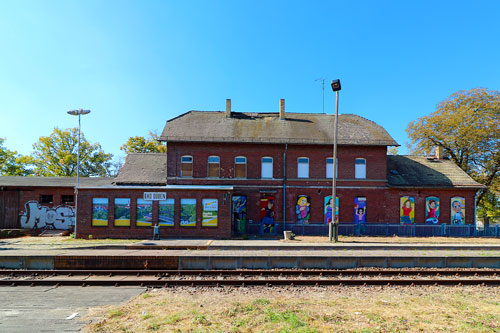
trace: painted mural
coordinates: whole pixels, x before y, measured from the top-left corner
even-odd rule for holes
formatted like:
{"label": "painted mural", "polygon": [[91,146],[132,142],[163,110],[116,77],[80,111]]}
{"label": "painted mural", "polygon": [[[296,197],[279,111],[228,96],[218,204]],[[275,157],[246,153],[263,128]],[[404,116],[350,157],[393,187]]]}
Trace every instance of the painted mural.
{"label": "painted mural", "polygon": [[240,233],[246,233],[247,204],[247,200],[246,196],[232,196],[232,205],[233,203],[232,210],[233,214],[234,228],[235,232]]}
{"label": "painted mural", "polygon": [[261,222],[261,233],[275,233],[275,197],[271,196],[268,196],[261,198],[260,203],[261,210],[260,214]]}
{"label": "painted mural", "polygon": [[115,226],[130,226],[130,201],[132,201],[128,198],[115,198],[114,204],[115,208],[114,223]]}
{"label": "painted mural", "polygon": [[21,228],[30,229],[56,229],[65,230],[73,228],[75,215],[73,206],[63,205],[51,208],[39,205],[38,201],[29,201],[25,203],[25,211],[20,213],[20,222]]}
{"label": "painted mural", "polygon": [[415,201],[414,197],[406,196],[404,196],[400,198],[400,223],[403,224],[410,224],[414,223],[415,209]]}
{"label": "painted mural", "polygon": [[432,197],[427,197],[425,201],[426,215],[426,224],[438,224],[439,222],[440,210],[440,201],[439,197],[430,196]]}
{"label": "painted mural", "polygon": [[159,201],[159,225],[162,226],[166,226],[173,227],[174,225],[174,209],[175,199],[171,198],[168,199]]}
{"label": "painted mural", "polygon": [[209,227],[217,227],[218,225],[218,200],[216,199],[202,199],[202,226]]}
{"label": "painted mural", "polygon": [[136,225],[139,226],[152,226],[152,201],[141,199],[137,199],[137,212]]}
{"label": "painted mural", "polygon": [[[333,204],[332,200],[332,196],[326,196],[324,199],[324,217],[325,215],[324,223],[327,224],[331,222],[332,222],[332,208]],[[336,197],[336,211],[335,218],[336,222],[339,222],[339,199],[340,198]]]}
{"label": "painted mural", "polygon": [[196,227],[196,199],[181,199],[180,226],[185,227]]}
{"label": "painted mural", "polygon": [[465,224],[465,198],[461,197],[452,197],[451,200],[451,224],[460,225]]}
{"label": "painted mural", "polygon": [[311,200],[309,196],[301,195],[300,194],[297,198],[296,207],[296,217],[297,223],[307,224],[309,223],[310,215],[310,208]]}
{"label": "painted mural", "polygon": [[92,226],[107,226],[108,224],[108,199],[106,198],[93,198],[92,203]]}
{"label": "painted mural", "polygon": [[354,223],[357,224],[366,224],[366,197],[358,197],[354,198]]}

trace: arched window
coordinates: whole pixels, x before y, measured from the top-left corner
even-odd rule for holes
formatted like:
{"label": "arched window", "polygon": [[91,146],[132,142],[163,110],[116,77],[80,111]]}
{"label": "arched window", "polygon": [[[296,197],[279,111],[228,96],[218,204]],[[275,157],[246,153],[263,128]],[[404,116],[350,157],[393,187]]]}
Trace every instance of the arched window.
{"label": "arched window", "polygon": [[242,156],[236,156],[235,159],[234,163],[235,165],[235,178],[245,178],[247,177],[246,173],[247,171],[246,169],[247,165],[247,161],[246,157]]}
{"label": "arched window", "polygon": [[356,158],[355,161],[355,178],[358,179],[365,179],[366,177],[366,159],[362,158]]}
{"label": "arched window", "polygon": [[300,178],[309,178],[309,158],[305,157],[299,157],[297,161],[297,177]]}
{"label": "arched window", "polygon": [[218,178],[220,175],[220,160],[219,156],[209,156],[208,159],[208,177],[214,178]]}
{"label": "arched window", "polygon": [[193,157],[189,155],[186,155],[181,157],[181,177],[192,177],[193,175]]}
{"label": "arched window", "polygon": [[261,161],[261,178],[273,178],[273,158],[271,157],[263,157]]}

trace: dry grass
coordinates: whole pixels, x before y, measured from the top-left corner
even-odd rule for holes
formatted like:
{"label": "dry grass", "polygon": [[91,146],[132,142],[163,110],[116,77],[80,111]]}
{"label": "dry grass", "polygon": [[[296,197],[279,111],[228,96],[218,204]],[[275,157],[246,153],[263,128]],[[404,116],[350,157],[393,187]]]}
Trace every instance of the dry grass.
{"label": "dry grass", "polygon": [[87,332],[147,332],[151,331],[174,332],[391,332],[424,332],[447,331],[476,332],[496,332],[500,330],[500,290],[494,288],[476,287],[428,287],[424,288],[408,287],[334,287],[330,288],[286,288],[268,289],[264,288],[216,289],[201,290],[195,289],[160,289],[138,296],[124,306],[94,309],[90,316],[100,320],[86,327]]}

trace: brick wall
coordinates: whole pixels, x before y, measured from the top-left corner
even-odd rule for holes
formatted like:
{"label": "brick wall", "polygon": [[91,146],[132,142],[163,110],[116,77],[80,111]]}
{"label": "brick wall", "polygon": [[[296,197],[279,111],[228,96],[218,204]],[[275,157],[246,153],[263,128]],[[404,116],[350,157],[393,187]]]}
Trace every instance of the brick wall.
{"label": "brick wall", "polygon": [[[143,199],[143,192],[166,192],[156,189],[146,189],[80,189],[78,200],[78,216],[77,237],[88,238],[90,234],[94,238],[128,238],[145,239],[152,238],[152,227],[136,226],[137,199]],[[165,238],[171,237],[194,238],[212,238],[219,239],[231,237],[231,192],[219,190],[169,190],[166,197],[175,199],[174,227],[160,227],[160,237]],[[196,227],[183,227],[179,226],[180,216],[180,198],[197,199]],[[114,198],[131,198],[130,216],[131,220],[130,226],[114,226]],[[92,226],[92,198],[108,198],[108,226]],[[202,199],[218,199],[218,227],[202,227]],[[158,222],[158,201],[153,201],[153,222]]]}

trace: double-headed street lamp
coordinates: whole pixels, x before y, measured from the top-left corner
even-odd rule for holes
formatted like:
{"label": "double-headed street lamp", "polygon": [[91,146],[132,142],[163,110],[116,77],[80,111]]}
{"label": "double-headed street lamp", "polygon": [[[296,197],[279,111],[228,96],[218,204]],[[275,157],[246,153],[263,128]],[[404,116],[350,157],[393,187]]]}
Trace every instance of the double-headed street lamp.
{"label": "double-headed street lamp", "polygon": [[91,111],[90,110],[82,109],[78,109],[76,110],[71,110],[67,111],[68,114],[78,116],[78,148],[77,155],[77,183],[75,189],[75,216],[74,233],[76,239],[77,231],[77,226],[78,194],[79,180],[80,158],[80,141],[81,115],[85,115],[90,113]]}
{"label": "double-headed street lamp", "polygon": [[336,108],[334,122],[333,148],[333,160],[332,193],[332,220],[329,225],[329,241],[338,242],[338,221],[336,221],[336,184],[337,156],[337,149],[338,127],[338,114],[339,96],[339,92],[341,89],[340,79],[336,79],[331,81],[331,85],[332,91],[336,92]]}

